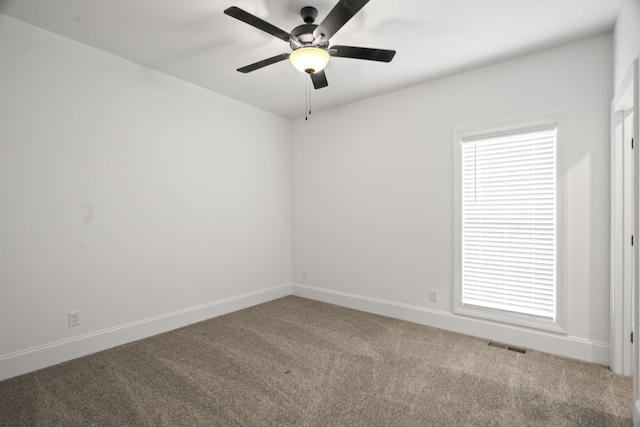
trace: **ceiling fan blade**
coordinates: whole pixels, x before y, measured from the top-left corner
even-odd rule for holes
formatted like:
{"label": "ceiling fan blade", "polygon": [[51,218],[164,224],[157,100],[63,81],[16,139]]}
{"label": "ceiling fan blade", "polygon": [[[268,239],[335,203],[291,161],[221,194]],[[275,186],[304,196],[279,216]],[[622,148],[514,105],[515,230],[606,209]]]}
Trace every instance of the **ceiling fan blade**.
{"label": "ceiling fan blade", "polygon": [[224,13],[239,20],[276,37],[286,42],[290,42],[290,34],[287,32],[235,6],[232,6],[225,10]]}
{"label": "ceiling fan blade", "polygon": [[315,89],[320,89],[328,86],[328,83],[325,72],[326,71],[322,70],[316,73],[311,73],[310,76],[313,83]]}
{"label": "ceiling fan blade", "polygon": [[244,73],[248,73],[264,67],[284,60],[289,58],[290,53],[284,53],[279,55],[266,59],[244,67],[237,69],[237,71]]}
{"label": "ceiling fan blade", "polygon": [[336,5],[314,31],[314,37],[328,40],[363,7],[367,4],[369,0],[340,0]]}
{"label": "ceiling fan blade", "polygon": [[390,62],[396,54],[396,50],[389,50],[368,48],[348,46],[333,46],[328,50],[331,56],[340,57],[386,62]]}

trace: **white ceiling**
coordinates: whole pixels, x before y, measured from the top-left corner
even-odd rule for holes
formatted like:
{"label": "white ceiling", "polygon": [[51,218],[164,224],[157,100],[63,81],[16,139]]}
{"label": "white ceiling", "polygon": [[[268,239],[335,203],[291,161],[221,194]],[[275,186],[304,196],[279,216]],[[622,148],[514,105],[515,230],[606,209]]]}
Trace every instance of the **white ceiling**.
{"label": "white ceiling", "polygon": [[[237,6],[287,31],[303,23],[298,13],[303,6],[314,6],[320,11],[316,23],[320,23],[338,0],[0,0],[0,13],[48,30],[282,116],[291,118],[303,115],[308,76],[296,71],[287,60],[247,74],[237,73],[237,68],[289,51],[289,44],[224,14],[223,10],[231,6]],[[398,52],[390,64],[344,58],[332,58],[326,69],[329,86],[312,92],[312,107],[315,112],[414,85],[550,47],[612,30],[623,0],[372,0],[331,39],[331,44],[394,49]]]}

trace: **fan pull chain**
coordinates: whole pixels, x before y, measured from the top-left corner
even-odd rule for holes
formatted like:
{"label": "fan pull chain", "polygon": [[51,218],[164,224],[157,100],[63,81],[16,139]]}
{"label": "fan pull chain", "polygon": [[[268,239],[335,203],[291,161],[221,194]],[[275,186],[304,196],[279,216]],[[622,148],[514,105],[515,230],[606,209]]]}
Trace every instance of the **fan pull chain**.
{"label": "fan pull chain", "polygon": [[305,115],[305,120],[308,120],[308,117],[311,113],[311,80],[309,79],[305,79],[307,80],[306,89],[306,94]]}

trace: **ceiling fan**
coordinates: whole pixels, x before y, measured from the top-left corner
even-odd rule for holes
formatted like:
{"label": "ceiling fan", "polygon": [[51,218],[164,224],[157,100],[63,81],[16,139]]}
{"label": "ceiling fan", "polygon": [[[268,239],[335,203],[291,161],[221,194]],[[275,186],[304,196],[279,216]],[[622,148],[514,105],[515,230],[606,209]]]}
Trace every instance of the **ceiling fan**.
{"label": "ceiling fan", "polygon": [[283,53],[238,69],[239,72],[248,73],[269,65],[288,59],[298,70],[309,74],[315,89],[326,87],[328,83],[324,69],[330,57],[341,57],[384,62],[390,62],[396,54],[395,50],[389,50],[337,45],[329,47],[329,39],[367,4],[369,0],[340,0],[319,25],[313,24],[318,15],[317,8],[309,6],[302,8],[300,14],[305,24],[296,27],[289,33],[235,6],[227,8],[224,13],[289,43],[292,50],[290,53]]}

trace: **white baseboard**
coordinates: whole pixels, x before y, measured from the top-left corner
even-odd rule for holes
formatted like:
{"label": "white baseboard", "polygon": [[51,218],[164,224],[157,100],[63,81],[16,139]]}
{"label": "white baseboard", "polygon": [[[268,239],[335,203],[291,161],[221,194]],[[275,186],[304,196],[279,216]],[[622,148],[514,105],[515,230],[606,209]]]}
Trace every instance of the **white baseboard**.
{"label": "white baseboard", "polygon": [[421,307],[294,283],[277,286],[204,304],[79,336],[0,356],[0,380],[6,379],[117,346],[155,335],[286,296],[293,295],[363,311],[496,341],[607,366],[609,365],[609,347],[607,343],[597,342],[580,338],[494,323]]}
{"label": "white baseboard", "polygon": [[188,308],[126,324],[59,341],[13,353],[0,356],[0,380],[9,378],[76,358],[182,327],[222,315],[280,298],[291,294],[291,284],[284,284]]}
{"label": "white baseboard", "polygon": [[294,283],[292,287],[292,295],[403,320],[477,337],[562,356],[607,366],[609,366],[609,344],[576,337],[486,321],[436,310],[384,300]]}

